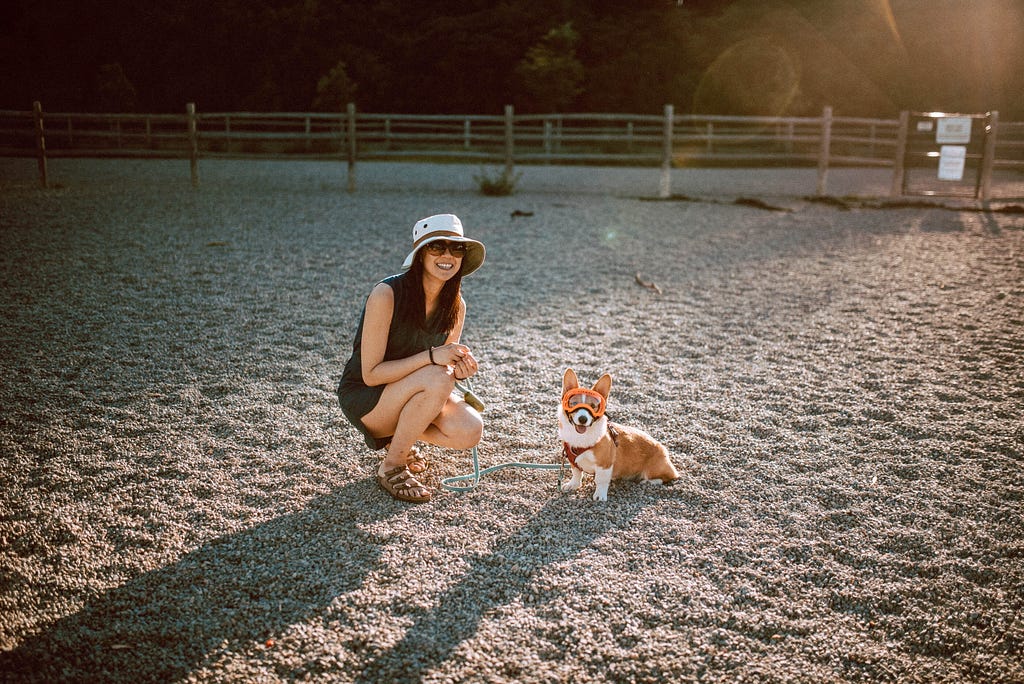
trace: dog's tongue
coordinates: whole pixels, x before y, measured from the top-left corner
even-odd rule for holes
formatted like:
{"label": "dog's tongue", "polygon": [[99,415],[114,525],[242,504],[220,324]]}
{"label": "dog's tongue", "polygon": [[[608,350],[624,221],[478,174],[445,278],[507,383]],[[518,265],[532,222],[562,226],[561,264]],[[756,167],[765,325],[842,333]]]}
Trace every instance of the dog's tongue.
{"label": "dog's tongue", "polygon": [[575,428],[579,435],[580,434],[584,434],[587,430],[587,426],[581,425],[576,425]]}

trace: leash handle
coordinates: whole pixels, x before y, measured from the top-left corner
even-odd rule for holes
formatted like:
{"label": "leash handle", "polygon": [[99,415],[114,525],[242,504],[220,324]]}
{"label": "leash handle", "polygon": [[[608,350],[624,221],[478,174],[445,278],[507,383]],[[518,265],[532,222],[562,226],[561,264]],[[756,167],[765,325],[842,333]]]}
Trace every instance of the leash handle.
{"label": "leash handle", "polygon": [[458,380],[454,383],[456,388],[463,393],[463,398],[465,402],[479,412],[483,412],[485,408],[485,404],[472,390],[472,386],[467,377],[465,380]]}

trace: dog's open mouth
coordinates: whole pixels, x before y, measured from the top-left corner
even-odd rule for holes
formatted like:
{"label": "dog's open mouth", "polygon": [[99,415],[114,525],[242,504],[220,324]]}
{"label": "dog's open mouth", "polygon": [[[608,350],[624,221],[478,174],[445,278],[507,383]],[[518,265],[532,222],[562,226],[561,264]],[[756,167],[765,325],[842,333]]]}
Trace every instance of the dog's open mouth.
{"label": "dog's open mouth", "polygon": [[589,426],[585,425],[581,425],[577,424],[575,428],[578,434],[584,434],[587,430]]}

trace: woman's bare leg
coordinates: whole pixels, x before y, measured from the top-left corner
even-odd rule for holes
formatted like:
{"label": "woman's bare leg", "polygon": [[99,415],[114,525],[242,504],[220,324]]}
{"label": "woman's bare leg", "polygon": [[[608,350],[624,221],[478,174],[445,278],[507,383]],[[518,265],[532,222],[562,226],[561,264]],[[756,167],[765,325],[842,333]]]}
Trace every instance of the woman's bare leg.
{"label": "woman's bare leg", "polygon": [[483,432],[483,422],[479,413],[463,401],[450,396],[440,413],[424,432],[420,439],[426,442],[447,448],[460,450],[472,448],[479,443]]}
{"label": "woman's bare leg", "polygon": [[[382,473],[398,466],[405,466],[412,446],[431,429],[433,423],[442,413],[454,387],[454,378],[442,366],[428,366],[386,387],[377,406],[361,419],[370,432],[376,436],[392,435],[391,443],[378,472]],[[446,434],[438,428],[433,428],[438,434],[431,433],[428,437],[442,437]]]}

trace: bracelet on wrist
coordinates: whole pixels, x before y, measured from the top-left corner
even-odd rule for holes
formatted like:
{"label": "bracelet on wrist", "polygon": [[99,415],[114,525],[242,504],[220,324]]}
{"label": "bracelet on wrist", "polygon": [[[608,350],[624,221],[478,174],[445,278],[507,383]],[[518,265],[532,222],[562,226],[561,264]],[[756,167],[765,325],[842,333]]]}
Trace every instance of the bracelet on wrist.
{"label": "bracelet on wrist", "polygon": [[432,352],[433,352],[433,348],[432,346],[428,348],[428,357],[431,365],[436,365],[436,363],[434,360]]}

